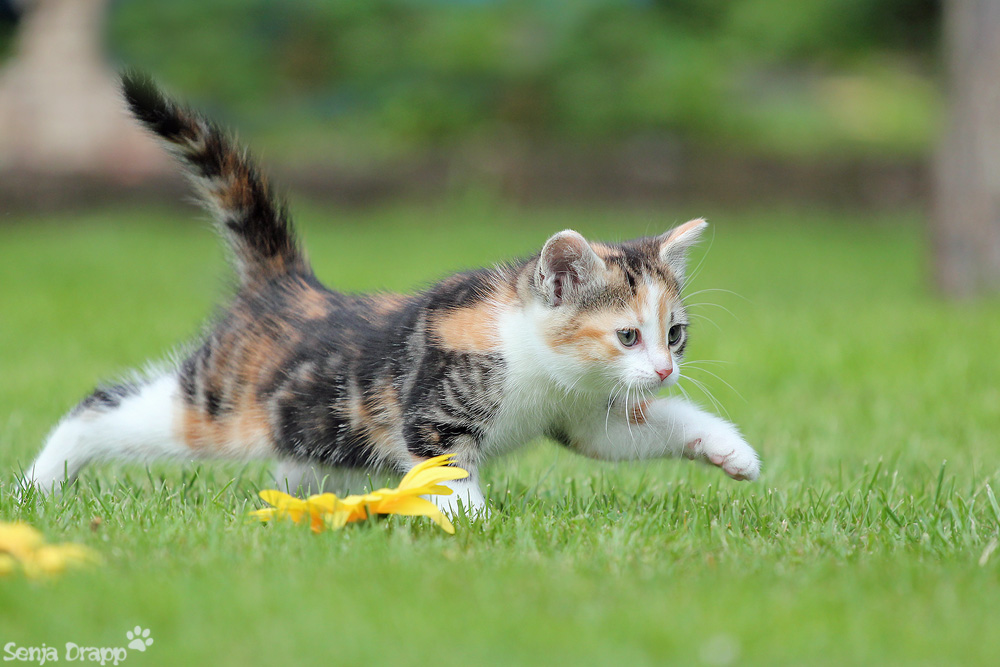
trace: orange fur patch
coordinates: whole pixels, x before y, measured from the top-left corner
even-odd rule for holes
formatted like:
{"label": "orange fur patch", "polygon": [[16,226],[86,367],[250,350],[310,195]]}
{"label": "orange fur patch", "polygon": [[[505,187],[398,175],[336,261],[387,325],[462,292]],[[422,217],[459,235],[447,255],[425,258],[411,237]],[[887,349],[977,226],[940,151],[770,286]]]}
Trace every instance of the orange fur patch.
{"label": "orange fur patch", "polygon": [[234,320],[226,331],[221,334],[212,351],[208,369],[200,375],[199,381],[205,392],[212,392],[227,408],[214,418],[208,412],[202,398],[197,405],[183,406],[178,426],[180,440],[192,449],[208,452],[246,449],[248,454],[258,454],[260,446],[273,440],[273,430],[268,409],[257,400],[256,388],[278,371],[301,334],[289,320],[268,318],[253,320],[249,313],[237,309],[233,311]]}
{"label": "orange fur patch", "polygon": [[231,174],[230,178],[220,184],[216,191],[216,195],[221,205],[228,210],[243,209],[249,202],[251,198],[250,174],[239,163],[234,154],[228,152],[223,159],[222,174]]}
{"label": "orange fur patch", "polygon": [[583,314],[568,322],[562,327],[550,333],[550,345],[556,348],[571,349],[585,360],[596,362],[607,361],[622,353],[611,334],[615,329],[613,314],[605,312]]}
{"label": "orange fur patch", "polygon": [[304,319],[320,319],[326,317],[330,311],[330,306],[327,297],[321,292],[309,286],[302,281],[297,281],[295,288],[291,293],[292,303],[295,312]]}
{"label": "orange fur patch", "polygon": [[375,314],[380,315],[384,315],[399,309],[406,303],[406,298],[400,295],[392,294],[375,294],[368,297]]}
{"label": "orange fur patch", "polygon": [[242,446],[246,444],[257,442],[264,440],[269,441],[273,439],[271,425],[268,412],[255,398],[246,393],[235,414],[229,429],[231,440]]}
{"label": "orange fur patch", "polygon": [[193,450],[212,451],[218,449],[225,440],[225,430],[219,422],[202,413],[198,408],[185,405],[182,409],[179,427],[181,441]]}
{"label": "orange fur patch", "polygon": [[601,243],[589,242],[590,245],[594,251],[601,259],[606,261],[608,258],[617,253],[617,251],[610,247]]}
{"label": "orange fur patch", "polygon": [[490,303],[484,302],[473,307],[454,309],[435,319],[431,324],[431,332],[445,348],[467,353],[485,353],[498,350],[500,345],[498,332],[496,308]]}

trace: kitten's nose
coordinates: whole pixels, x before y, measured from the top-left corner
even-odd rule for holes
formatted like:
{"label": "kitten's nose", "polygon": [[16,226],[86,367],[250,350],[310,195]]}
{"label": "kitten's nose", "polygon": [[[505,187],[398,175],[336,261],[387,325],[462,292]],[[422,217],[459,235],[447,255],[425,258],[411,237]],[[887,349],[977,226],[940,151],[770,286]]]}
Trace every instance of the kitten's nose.
{"label": "kitten's nose", "polygon": [[664,380],[672,373],[673,369],[672,367],[664,369],[658,369],[655,371],[659,377],[662,382]]}

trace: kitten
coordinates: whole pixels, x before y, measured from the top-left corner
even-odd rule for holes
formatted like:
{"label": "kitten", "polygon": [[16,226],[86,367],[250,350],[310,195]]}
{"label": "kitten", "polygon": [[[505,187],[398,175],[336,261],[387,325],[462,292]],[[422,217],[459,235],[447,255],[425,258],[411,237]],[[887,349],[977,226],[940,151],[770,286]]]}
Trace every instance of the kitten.
{"label": "kitten", "polygon": [[450,276],[420,293],[351,295],[329,290],[318,281],[297,242],[288,215],[248,156],[211,122],[165,98],[145,75],[125,74],[122,89],[132,113],[182,161],[231,252],[240,286],[196,349],[173,368],[142,379],[97,389],[58,423],[23,481],[48,493],[91,461],[118,458],[277,458],[280,487],[314,492],[323,480],[330,488],[370,471],[404,472],[428,457],[452,451],[471,477],[449,484],[457,493],[433,499],[454,514],[460,501],[474,513],[486,509],[476,474],[482,462],[543,434],[579,454],[606,460],[683,456],[712,463],[737,480],[758,478],[759,458],[733,425],[679,398],[655,398],[656,391],[678,382],[689,322],[681,297],[687,251],[707,225],[695,219],[659,236],[615,244],[590,242],[572,229],[554,234],[531,259]]}

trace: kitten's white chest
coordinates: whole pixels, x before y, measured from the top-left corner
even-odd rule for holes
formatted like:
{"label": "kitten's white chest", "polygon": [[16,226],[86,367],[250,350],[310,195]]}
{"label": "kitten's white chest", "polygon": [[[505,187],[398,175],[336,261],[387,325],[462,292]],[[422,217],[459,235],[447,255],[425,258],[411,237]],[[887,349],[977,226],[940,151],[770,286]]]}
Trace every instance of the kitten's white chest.
{"label": "kitten's white chest", "polygon": [[558,425],[568,417],[579,411],[592,411],[598,404],[559,384],[553,377],[553,365],[559,363],[538,335],[531,313],[517,308],[502,314],[499,319],[503,355],[505,362],[505,375],[499,409],[492,425],[482,444],[493,453],[502,453],[541,436],[552,427]]}

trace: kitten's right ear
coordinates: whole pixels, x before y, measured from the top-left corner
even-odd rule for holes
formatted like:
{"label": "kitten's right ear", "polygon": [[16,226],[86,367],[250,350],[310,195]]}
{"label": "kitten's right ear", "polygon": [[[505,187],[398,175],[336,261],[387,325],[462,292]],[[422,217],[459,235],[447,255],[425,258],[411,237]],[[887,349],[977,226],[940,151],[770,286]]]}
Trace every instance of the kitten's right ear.
{"label": "kitten's right ear", "polygon": [[556,306],[573,299],[586,284],[598,278],[606,266],[582,235],[572,230],[564,230],[551,237],[543,246],[536,271],[536,283],[544,294],[549,305]]}

